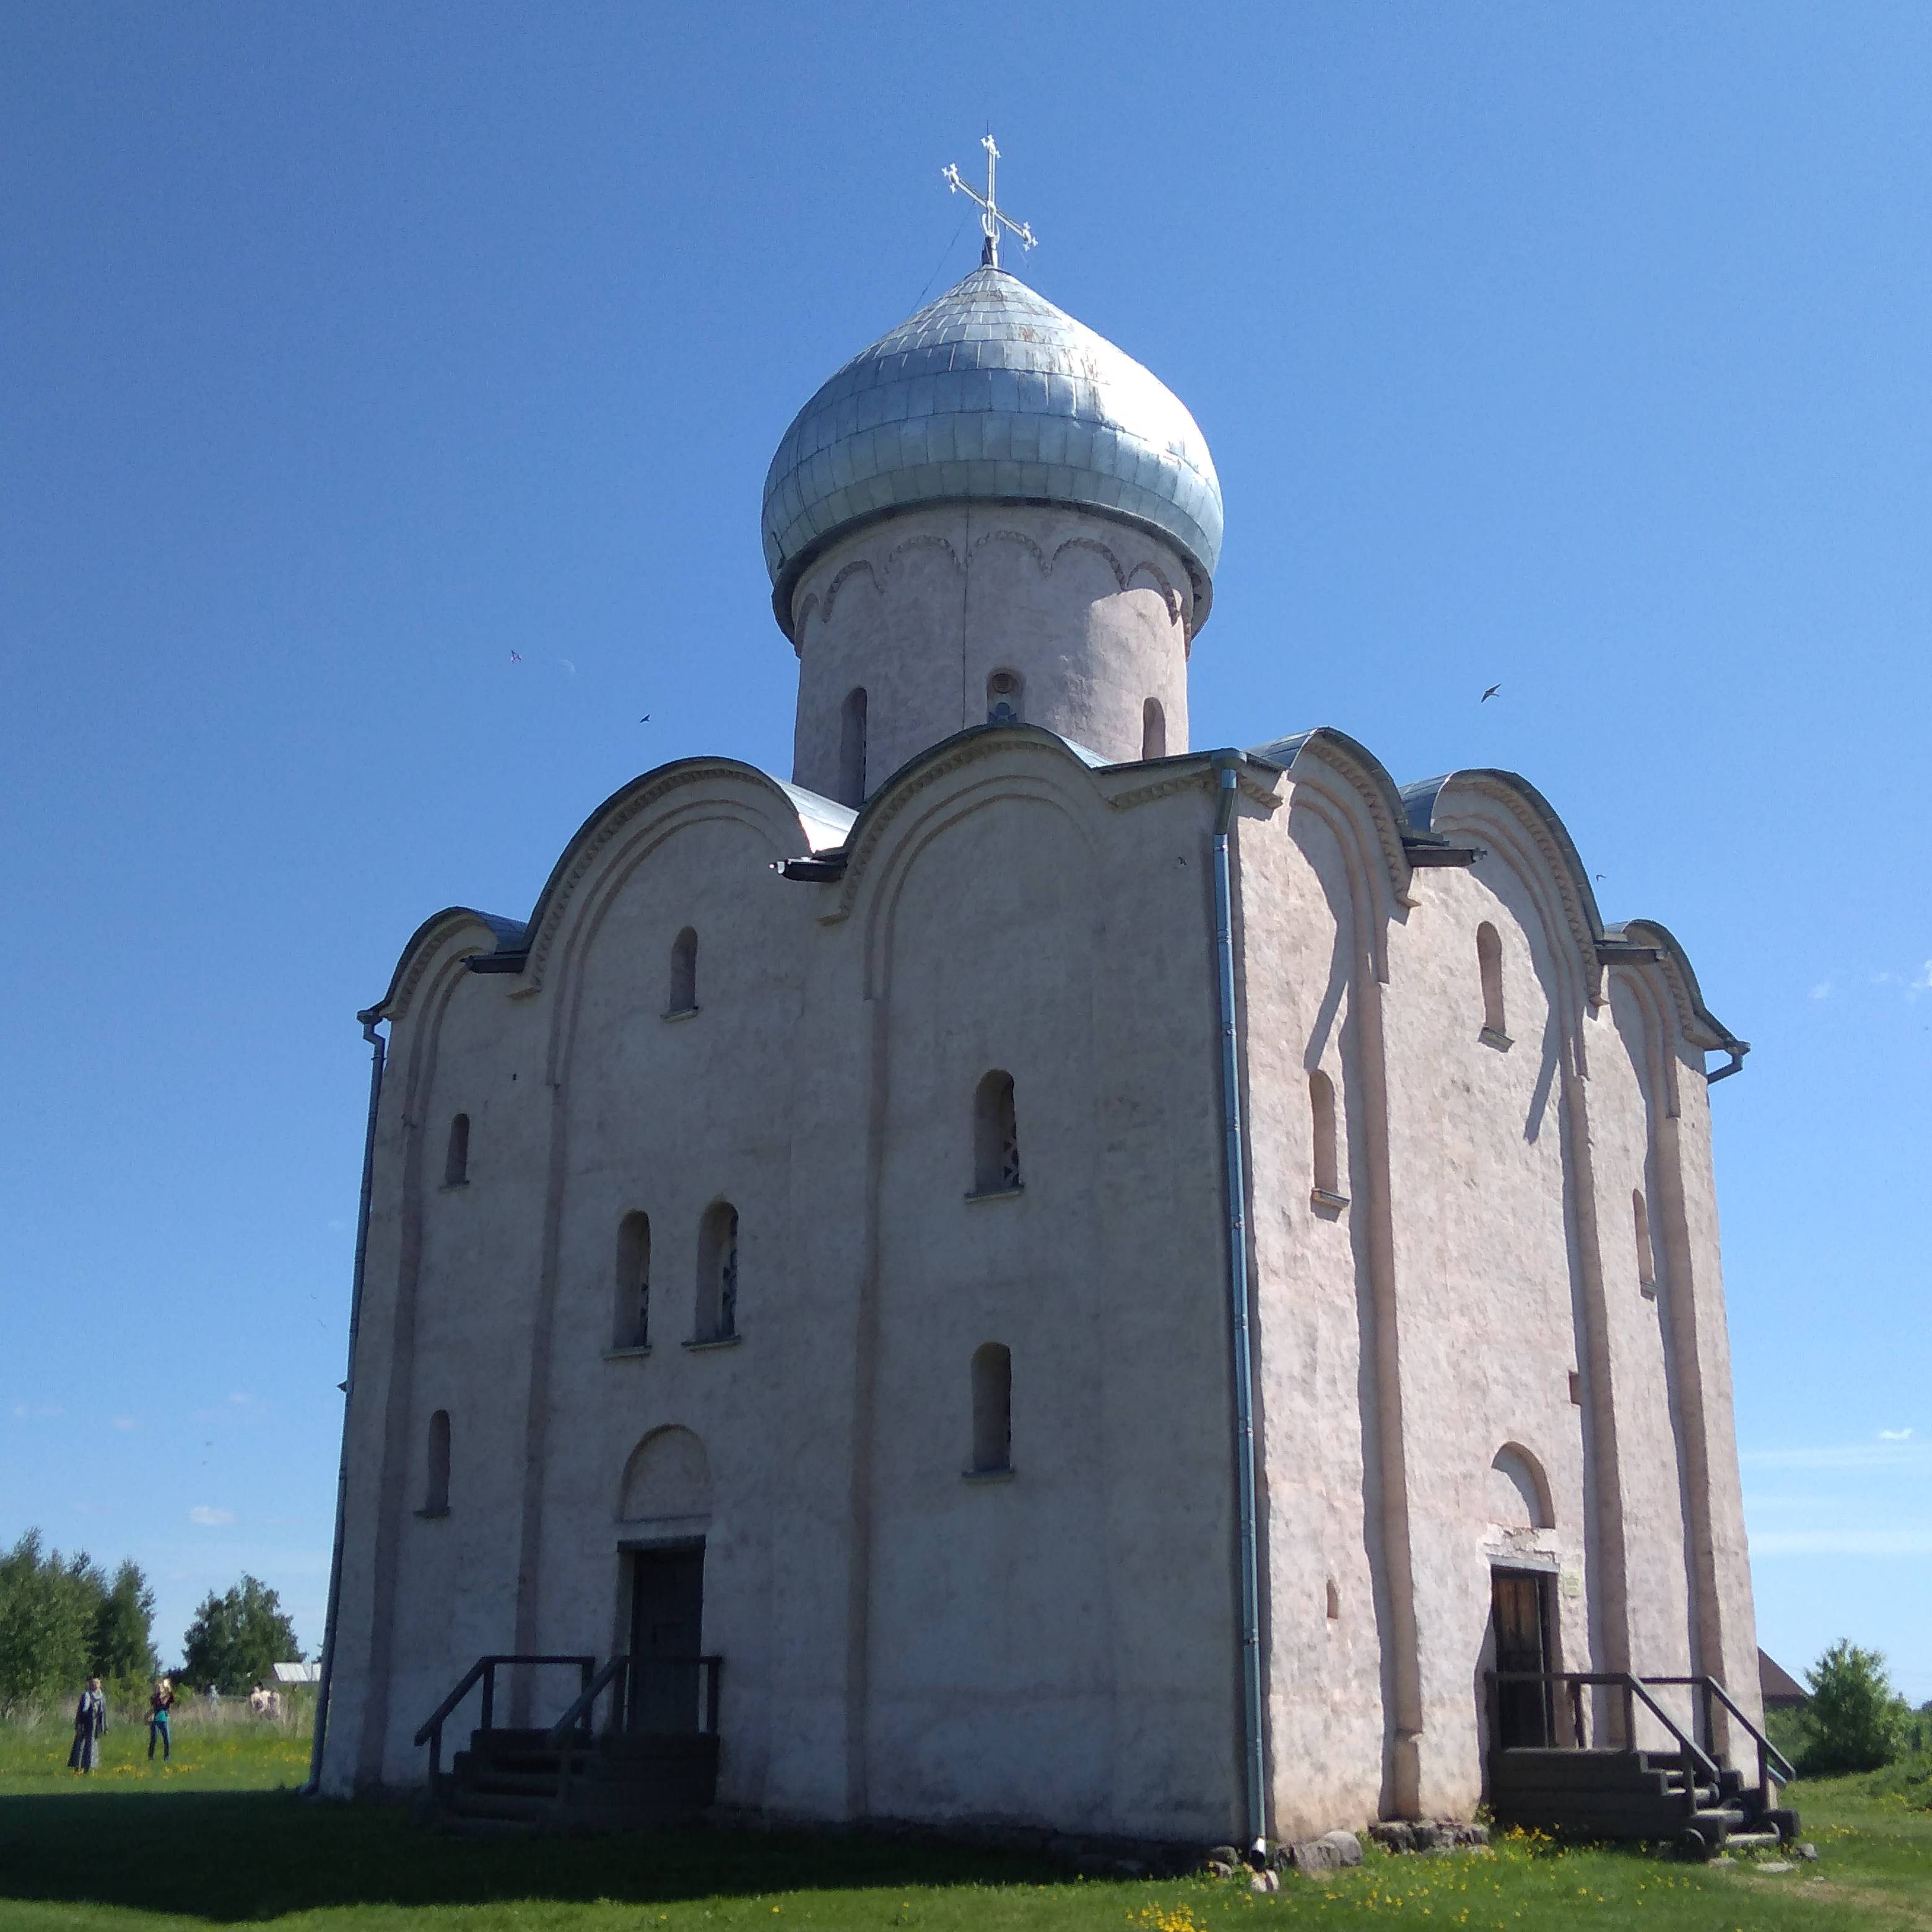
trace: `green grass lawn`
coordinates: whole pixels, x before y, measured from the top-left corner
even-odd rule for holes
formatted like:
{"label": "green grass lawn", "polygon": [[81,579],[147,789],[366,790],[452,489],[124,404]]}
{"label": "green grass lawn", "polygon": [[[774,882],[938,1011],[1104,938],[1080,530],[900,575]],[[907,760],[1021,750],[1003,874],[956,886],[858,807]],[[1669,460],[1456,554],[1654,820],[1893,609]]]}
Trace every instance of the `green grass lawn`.
{"label": "green grass lawn", "polygon": [[878,1838],[692,1832],[572,1839],[457,1839],[423,1826],[402,1807],[307,1803],[294,1795],[307,1772],[304,1740],[263,1726],[182,1725],[172,1768],[148,1769],[140,1730],[110,1731],[104,1770],[86,1780],[64,1770],[65,1733],[0,1730],[0,1932],[44,1928],[118,1932],[271,1922],[334,1932],[386,1932],[386,1928],[1066,1928],[1066,1932],[1248,1932],[1312,1923],[1527,1932],[1553,1926],[1656,1928],[1658,1932],[1932,1932],[1932,1820],[1925,1785],[1859,1778],[1793,1788],[1822,1859],[1786,1875],[1678,1864],[1622,1850],[1554,1849],[1504,1840],[1493,1858],[1392,1858],[1372,1853],[1364,1868],[1324,1881],[1286,1878],[1280,1895],[1256,1898],[1238,1882],[1070,1881],[1058,1868],[1009,1856],[916,1847]]}

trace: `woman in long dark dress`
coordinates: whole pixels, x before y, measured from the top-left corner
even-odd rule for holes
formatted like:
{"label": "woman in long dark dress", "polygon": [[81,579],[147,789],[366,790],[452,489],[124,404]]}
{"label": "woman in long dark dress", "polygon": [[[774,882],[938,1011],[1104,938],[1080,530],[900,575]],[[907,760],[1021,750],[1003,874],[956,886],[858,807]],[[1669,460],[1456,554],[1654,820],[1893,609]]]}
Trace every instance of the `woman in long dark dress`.
{"label": "woman in long dark dress", "polygon": [[99,1678],[91,1678],[79,1701],[74,1718],[74,1738],[68,1762],[70,1770],[91,1774],[98,1766],[100,1756],[100,1740],[107,1726],[106,1703]]}

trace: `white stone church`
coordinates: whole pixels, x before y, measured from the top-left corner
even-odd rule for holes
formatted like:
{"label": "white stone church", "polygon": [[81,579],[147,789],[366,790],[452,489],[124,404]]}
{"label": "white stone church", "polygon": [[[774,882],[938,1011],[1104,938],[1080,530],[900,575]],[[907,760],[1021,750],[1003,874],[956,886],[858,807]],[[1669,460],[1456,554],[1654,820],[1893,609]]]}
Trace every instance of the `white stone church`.
{"label": "white stone church", "polygon": [[[794,763],[788,782],[723,754],[649,770],[592,812],[523,920],[452,908],[423,923],[364,1025],[386,1024],[358,1276],[323,1788],[419,1786],[425,1723],[482,1658],[514,1658],[447,1724],[535,1742],[590,1681],[598,1736],[700,1738],[723,1816],[988,1825],[1202,1844],[1472,1812],[1502,1746],[1578,1744],[1562,1671],[1715,1681],[1742,1709],[1706,1727],[1717,1755],[1758,1714],[1754,1616],[1735,1442],[1706,1084],[1741,1062],[1670,932],[1647,920],[1606,926],[1563,824],[1523,778],[1475,769],[1403,784],[1342,731],[1259,728],[1249,749],[1191,748],[1187,666],[1210,613],[1223,523],[1216,472],[1190,412],[1148,370],[990,263],[851,360],[809,400],[780,442],[763,500],[776,618],[800,665]],[[1588,1687],[1592,1743],[1669,1742],[1658,1720]],[[1694,1685],[1658,1694],[1688,1726]]]}

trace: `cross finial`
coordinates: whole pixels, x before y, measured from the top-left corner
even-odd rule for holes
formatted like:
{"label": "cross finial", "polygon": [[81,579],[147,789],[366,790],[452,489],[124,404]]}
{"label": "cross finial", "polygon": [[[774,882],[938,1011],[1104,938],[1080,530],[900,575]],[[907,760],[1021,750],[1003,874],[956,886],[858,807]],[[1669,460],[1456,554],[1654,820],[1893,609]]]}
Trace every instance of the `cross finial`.
{"label": "cross finial", "polygon": [[1030,250],[1036,242],[1028,224],[1015,222],[998,207],[995,194],[995,172],[999,152],[990,132],[982,138],[982,145],[987,152],[987,190],[983,198],[964,182],[956,165],[950,164],[943,170],[943,177],[953,191],[963,192],[980,208],[983,236],[982,266],[999,267],[998,248],[1001,227],[1009,230],[1018,239],[1023,248]]}

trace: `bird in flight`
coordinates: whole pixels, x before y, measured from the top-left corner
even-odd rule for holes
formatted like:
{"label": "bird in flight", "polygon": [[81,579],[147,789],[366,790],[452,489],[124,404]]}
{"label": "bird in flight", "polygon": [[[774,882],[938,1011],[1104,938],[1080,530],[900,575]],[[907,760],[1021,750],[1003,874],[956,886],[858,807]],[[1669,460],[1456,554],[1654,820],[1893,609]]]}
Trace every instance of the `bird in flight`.
{"label": "bird in flight", "polygon": [[650,714],[644,715],[638,722],[640,723],[650,722]]}
{"label": "bird in flight", "polygon": [[1499,692],[1502,687],[1500,682],[1486,688],[1478,702],[1486,702]]}
{"label": "bird in flight", "polygon": [[510,662],[520,664],[522,661],[520,653],[514,650],[510,650],[508,655]]}

